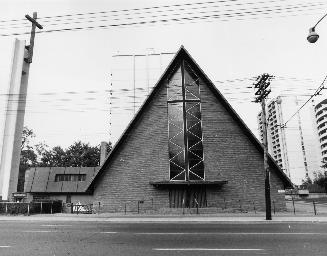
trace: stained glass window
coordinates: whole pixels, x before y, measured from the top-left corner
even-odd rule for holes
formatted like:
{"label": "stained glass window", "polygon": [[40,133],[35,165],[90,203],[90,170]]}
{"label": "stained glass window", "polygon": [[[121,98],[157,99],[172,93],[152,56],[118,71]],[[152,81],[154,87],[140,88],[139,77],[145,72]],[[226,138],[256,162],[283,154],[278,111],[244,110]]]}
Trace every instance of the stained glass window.
{"label": "stained glass window", "polygon": [[204,180],[203,150],[202,137],[201,108],[200,91],[198,78],[186,63],[182,63],[181,65],[168,81],[168,93],[167,93],[169,133],[169,150],[170,172],[170,180]]}

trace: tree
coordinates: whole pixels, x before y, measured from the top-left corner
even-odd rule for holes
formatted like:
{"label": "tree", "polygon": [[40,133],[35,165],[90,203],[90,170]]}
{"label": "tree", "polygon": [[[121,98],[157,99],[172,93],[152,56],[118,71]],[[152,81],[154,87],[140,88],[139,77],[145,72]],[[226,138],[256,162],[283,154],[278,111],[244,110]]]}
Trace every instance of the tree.
{"label": "tree", "polygon": [[32,129],[29,129],[29,128],[25,126],[23,129],[22,133],[22,137],[21,150],[26,149],[24,148],[29,147],[30,139],[35,137],[35,135]]}
{"label": "tree", "polygon": [[326,194],[327,192],[327,178],[326,173],[319,172],[317,173],[318,172],[314,173],[315,177],[314,178],[314,184],[317,184],[325,189]]}
{"label": "tree", "polygon": [[310,177],[308,176],[307,176],[303,179],[302,180],[302,185],[300,186],[307,187],[309,185],[311,185],[313,183]]}
{"label": "tree", "polygon": [[[38,154],[40,158],[38,166],[46,167],[50,166],[50,167],[54,166],[67,167],[90,167],[99,166],[100,160],[100,146],[90,146],[89,143],[85,143],[78,141],[71,145],[65,150],[59,146],[53,147],[51,150],[46,144],[39,144],[36,146]],[[109,143],[109,145],[109,151],[111,148]]]}
{"label": "tree", "polygon": [[91,147],[88,143],[82,143],[81,141],[77,141],[79,142],[76,142],[72,145],[66,150],[66,166],[74,166],[72,167],[83,166],[85,167],[90,166],[99,166],[100,162],[100,146]]}
{"label": "tree", "polygon": [[24,187],[25,175],[26,170],[33,166],[37,166],[37,155],[34,150],[32,146],[30,146],[30,139],[35,137],[33,130],[28,128],[29,127],[25,127],[23,128],[22,137],[21,151],[20,160],[19,171],[18,178],[17,191],[20,192],[24,191]]}

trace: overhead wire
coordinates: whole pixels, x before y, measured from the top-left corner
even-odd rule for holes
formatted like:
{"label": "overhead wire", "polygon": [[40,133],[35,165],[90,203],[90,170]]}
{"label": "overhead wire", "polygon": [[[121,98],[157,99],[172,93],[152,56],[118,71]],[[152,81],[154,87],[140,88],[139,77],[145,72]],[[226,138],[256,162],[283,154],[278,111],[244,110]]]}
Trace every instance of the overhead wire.
{"label": "overhead wire", "polygon": [[302,105],[301,106],[286,122],[281,126],[286,127],[287,123],[298,113],[299,113],[304,106],[314,97],[318,95],[321,91],[321,90],[325,89],[324,86],[324,84],[327,78],[327,74],[324,79],[323,80],[323,81],[316,90],[314,94],[310,95],[309,99]]}
{"label": "overhead wire", "polygon": [[[238,2],[234,0],[235,1],[214,1],[195,3],[184,4],[164,6],[159,6],[163,10],[158,9],[159,7],[139,8],[135,10],[141,10],[141,12],[132,12],[136,9],[116,10],[106,11],[75,14],[62,15],[56,16],[42,17],[37,19],[46,23],[47,26],[52,25],[59,25],[57,24],[47,24],[45,19],[52,19],[58,17],[62,18],[60,19],[50,20],[51,22],[62,21],[71,21],[85,19],[92,19],[96,18],[117,17],[123,15],[125,18],[127,14],[128,15],[144,14],[149,13],[149,14],[162,12],[166,13],[170,11],[182,11],[195,9],[200,10],[198,9],[203,9],[215,7],[238,6],[265,3],[268,1],[263,1],[255,3],[240,3],[211,6],[209,4],[217,3],[232,2]],[[185,6],[192,6],[194,5],[206,5],[199,7],[199,6],[191,8],[185,8]],[[86,15],[110,14],[111,15],[92,16],[90,17]],[[8,24],[1,24],[0,20],[0,26],[8,26]],[[273,0],[268,3],[275,2],[281,2],[276,0]],[[172,9],[164,9],[162,8],[175,7]],[[143,11],[146,10],[152,10],[155,9],[155,11]],[[62,19],[64,17],[71,17],[66,19]],[[20,27],[10,27],[13,28],[22,28]],[[175,8],[177,7],[182,7],[179,9]],[[17,23],[12,25],[18,25]]]}
{"label": "overhead wire", "polygon": [[[130,9],[120,10],[116,10],[97,12],[82,13],[76,14],[71,14],[54,16],[42,17],[38,19],[46,23],[46,19],[61,18],[53,21],[71,20],[72,21],[79,19],[90,19],[102,17],[113,17],[123,15],[126,17],[126,15],[130,15],[150,13],[155,13],[152,11],[143,11],[146,10],[154,10],[158,13],[160,12],[175,11],[177,7],[181,7],[183,11],[186,10],[211,8],[214,7],[220,7],[218,8],[229,6],[242,6],[246,5],[248,6],[256,4],[256,5],[265,4],[270,4],[276,2],[280,3],[281,1],[274,0],[270,1],[245,2],[237,2],[238,0],[227,1],[224,0],[220,1],[214,1],[193,3],[177,4],[173,5],[159,6],[143,8]],[[318,3],[309,2],[310,6],[314,6],[318,4],[325,4],[322,2],[316,2]],[[106,15],[89,17],[84,17],[88,15],[109,14],[110,12],[110,16]],[[211,6],[208,4],[226,3],[230,3],[228,4]],[[185,6],[192,6],[194,5],[203,5],[205,6],[199,6],[191,8],[185,8]],[[0,21],[0,26],[8,26],[8,24],[3,25],[2,23],[7,21]],[[174,9],[162,10],[159,9],[168,8],[170,7],[174,7]],[[141,11],[141,12],[134,13],[132,12],[136,10]],[[61,19],[65,17],[71,17],[68,19]],[[296,3],[297,6],[302,4]],[[234,4],[230,4],[231,1]],[[304,4],[302,7],[306,7]],[[118,13],[122,12],[122,14]],[[279,5],[282,6],[284,5]],[[17,28],[19,27],[14,27]]]}
{"label": "overhead wire", "polygon": [[[288,13],[293,9],[301,8],[298,11],[304,11],[302,7],[296,6],[289,7],[281,6],[280,8],[272,9],[268,10],[269,12],[258,11],[254,12],[249,11],[242,13],[243,12],[228,13],[221,15],[211,15],[199,16],[187,17],[156,20],[149,20],[137,22],[129,22],[117,24],[98,25],[94,26],[77,27],[69,28],[62,28],[37,31],[35,32],[39,33],[46,33],[64,31],[74,31],[79,30],[99,28],[120,27],[138,25],[153,24],[164,23],[180,21],[204,20],[212,18],[220,18],[224,16],[231,18],[232,17],[236,17],[238,18],[243,16],[250,15],[258,16],[262,12],[267,15],[273,11],[280,10],[274,13],[280,13],[286,11]],[[22,35],[30,33],[28,32],[20,32],[22,33],[0,34],[0,36]],[[306,5],[301,6],[305,7]]]}
{"label": "overhead wire", "polygon": [[[214,1],[184,3],[182,4],[164,5],[154,6],[137,8],[125,9],[112,10],[104,11],[93,12],[81,13],[69,14],[38,17],[38,19],[43,21],[48,19],[61,18],[67,17],[84,16],[90,15],[107,14],[111,14],[113,17],[113,13],[120,13],[120,11],[123,15],[130,14],[127,12],[140,11],[158,9],[173,7],[182,7],[196,5],[206,5],[218,3],[232,2],[236,2],[239,0],[218,0]],[[0,23],[12,22],[12,21],[16,22],[17,21],[26,21],[26,19],[12,19],[10,20],[0,20]],[[251,2],[249,3],[239,3],[242,4],[252,4]],[[260,3],[267,3],[264,1]],[[285,1],[287,0],[282,0]]]}
{"label": "overhead wire", "polygon": [[[98,18],[108,18],[108,17],[112,18],[112,16],[105,16],[95,17],[97,16],[83,18],[79,18],[73,19],[74,18],[63,20],[67,22],[55,23],[44,23],[45,26],[53,26],[64,25],[79,24],[87,22],[87,23],[102,22],[112,21],[131,20],[138,19],[170,17],[172,14],[177,16],[184,15],[204,14],[209,13],[218,13],[222,12],[227,13],[231,11],[232,15],[235,10],[239,12],[249,10],[248,8],[221,10],[221,6],[204,6],[202,7],[198,7],[190,8],[186,10],[185,8],[180,10],[172,9],[156,11],[156,13],[152,12],[138,13],[128,14],[131,15],[140,14],[144,15],[146,13],[153,14],[157,15],[148,16],[126,17],[126,15],[122,18],[107,19],[103,20]],[[312,7],[326,5],[326,3],[320,2],[315,3],[310,3],[310,5],[303,5],[299,4],[289,5],[286,8],[280,5],[272,6],[271,5],[267,6],[254,7],[250,9],[256,12],[256,14],[260,14],[261,12],[268,11],[281,10],[281,7],[283,7],[283,10],[288,12],[292,9],[301,9],[301,12],[304,7]],[[211,8],[216,8],[216,7],[220,10],[199,11],[201,10]],[[198,12],[180,12],[182,11],[193,10],[194,8]],[[231,6],[235,6],[235,5],[227,4],[222,7]],[[159,16],[158,17],[158,12],[165,12]],[[242,6],[246,3],[241,3],[236,5]],[[269,4],[276,2],[280,2],[278,1],[270,1]],[[253,4],[258,4],[256,3],[247,3],[248,5]],[[55,20],[50,22],[59,21],[63,21],[61,20]],[[260,3],[269,3],[267,2],[257,2]],[[247,13],[254,13],[252,12],[244,12]],[[11,27],[14,28],[21,28],[19,27]],[[277,9],[271,9],[275,7]]]}

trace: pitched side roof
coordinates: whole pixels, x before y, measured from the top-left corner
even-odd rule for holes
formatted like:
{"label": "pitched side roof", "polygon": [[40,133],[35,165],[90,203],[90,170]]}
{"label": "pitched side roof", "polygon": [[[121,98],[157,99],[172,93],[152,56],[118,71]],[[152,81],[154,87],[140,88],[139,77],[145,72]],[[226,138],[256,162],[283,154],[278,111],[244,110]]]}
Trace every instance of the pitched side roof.
{"label": "pitched side roof", "polygon": [[[100,167],[37,167],[35,168],[31,168],[26,171],[25,179],[24,192],[37,193],[85,193],[90,183],[93,179]],[[56,181],[55,179],[56,175],[85,175],[85,180],[81,181]]]}
{"label": "pitched side roof", "polygon": [[[91,182],[88,190],[93,189],[97,181],[101,176],[104,172],[106,168],[109,164],[111,160],[118,150],[120,146],[125,140],[130,132],[134,127],[136,123],[144,112],[160,87],[169,76],[174,70],[177,64],[183,59],[190,65],[192,66],[192,68],[207,85],[213,93],[231,115],[236,122],[237,122],[248,137],[250,139],[260,152],[264,152],[263,146],[251,131],[232,107],[225,98],[215,86],[213,82],[209,79],[199,66],[182,45],[179,50],[162,75],[152,90],[150,94],[136,114],[127,127],[107,157],[97,174]],[[291,188],[293,185],[289,178],[286,175],[280,168],[269,154],[269,165],[273,167],[277,172],[278,177],[281,179],[285,187]]]}

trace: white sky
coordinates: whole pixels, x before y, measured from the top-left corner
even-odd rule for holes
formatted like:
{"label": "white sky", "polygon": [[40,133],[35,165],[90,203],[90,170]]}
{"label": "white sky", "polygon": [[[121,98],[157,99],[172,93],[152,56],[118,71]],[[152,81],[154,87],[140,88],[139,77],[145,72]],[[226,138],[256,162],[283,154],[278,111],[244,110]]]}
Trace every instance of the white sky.
{"label": "white sky", "polygon": [[[132,79],[124,84],[110,80],[110,72],[117,74],[117,65],[113,63],[112,55],[146,53],[151,47],[156,52],[176,52],[182,44],[189,52],[212,81],[222,81],[215,84],[232,104],[254,133],[257,134],[256,116],[260,106],[251,102],[254,91],[245,87],[252,85],[251,80],[233,81],[225,81],[255,77],[265,72],[275,75],[276,79],[272,83],[272,97],[282,93],[292,93],[308,94],[313,92],[307,89],[318,87],[327,73],[325,56],[327,52],[327,19],[318,24],[317,31],[321,36],[316,44],[309,44],[306,40],[309,27],[314,25],[327,11],[327,1],[293,1],[260,0],[256,1],[232,1],[227,3],[216,3],[220,11],[231,12],[238,8],[245,8],[255,12],[264,6],[279,9],[279,13],[263,16],[244,15],[237,18],[218,19],[212,22],[203,22],[180,24],[175,22],[168,25],[157,24],[152,26],[146,25],[135,27],[115,27],[104,29],[46,33],[36,34],[33,63],[31,64],[25,120],[25,125],[34,130],[37,136],[36,141],[44,141],[51,146],[59,145],[66,147],[78,139],[93,145],[109,139],[109,93],[105,91],[110,89],[110,82],[114,91],[123,88],[131,88]],[[5,34],[31,30],[19,30],[13,22],[3,22],[4,20],[23,19],[25,15],[37,11],[44,29],[94,26],[98,24],[111,24],[115,21],[99,22],[79,23],[75,25],[70,21],[47,21],[41,17],[49,16],[137,8],[184,3],[201,2],[194,0],[190,1],[170,0],[146,1],[118,0],[120,1],[78,0],[35,1],[0,0],[0,34]],[[14,36],[8,37],[0,36],[0,109],[4,110],[5,102],[4,95],[8,89],[10,65]],[[132,107],[132,103],[113,103],[114,110],[112,117],[111,138],[115,141],[124,128],[132,113],[125,108]],[[2,125],[4,115],[3,110],[0,114],[0,125]],[[28,35],[15,36],[20,39],[29,39]],[[287,12],[287,5],[297,6]],[[211,13],[215,8],[202,9]],[[237,7],[233,2],[245,4]],[[46,25],[59,22],[59,26]],[[131,64],[126,72],[131,72]],[[119,18],[133,17],[124,15]],[[318,2],[325,5],[316,6]],[[117,93],[113,96],[123,96]]]}

